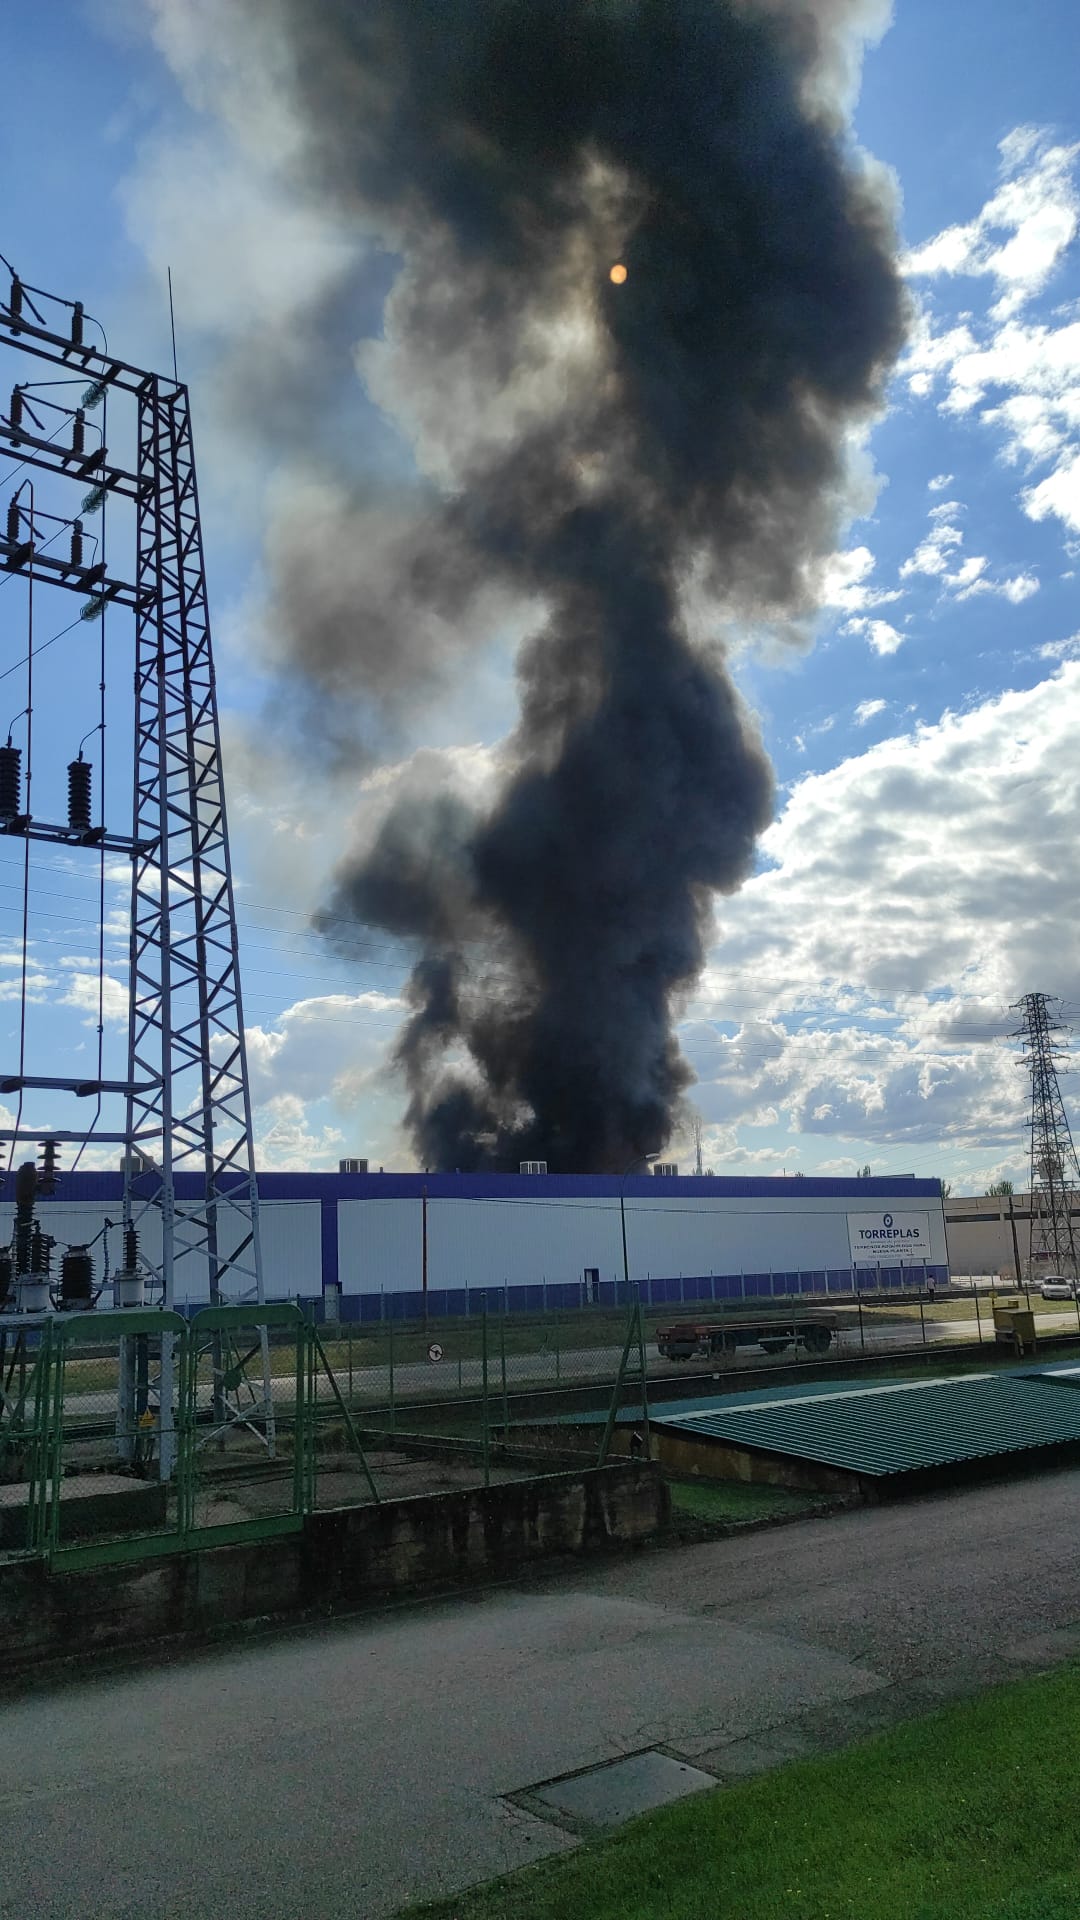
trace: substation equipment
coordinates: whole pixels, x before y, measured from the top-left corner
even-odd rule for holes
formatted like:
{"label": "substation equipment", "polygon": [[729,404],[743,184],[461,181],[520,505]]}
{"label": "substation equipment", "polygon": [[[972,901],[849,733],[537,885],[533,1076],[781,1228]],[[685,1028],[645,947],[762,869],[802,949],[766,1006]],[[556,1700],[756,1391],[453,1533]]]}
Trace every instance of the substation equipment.
{"label": "substation equipment", "polygon": [[[17,1045],[0,1067],[0,1095],[14,1102],[11,1123],[0,1130],[4,1196],[16,1208],[11,1246],[0,1252],[0,1377],[51,1317],[107,1304],[119,1310],[172,1306],[191,1291],[219,1305],[263,1301],[263,1279],[232,873],[189,395],[182,381],[120,360],[83,306],[28,285],[4,261],[0,332],[13,379],[0,385],[0,523],[0,689],[14,718],[0,734],[0,835],[18,847]],[[89,1062],[41,1061],[41,1019],[33,1013],[39,925],[48,928],[58,852],[92,876],[93,906],[86,911],[97,960],[82,959],[81,1001],[96,1018],[96,1054]],[[161,1476],[171,1472],[175,1396],[173,1338],[163,1334],[148,1365],[145,1336],[119,1340],[118,1447],[129,1450],[134,1415],[157,1426]],[[91,1243],[58,1247],[48,1207],[60,1181],[101,1149],[119,1158],[124,1172],[119,1217]],[[117,862],[130,862],[126,1065],[106,1068],[106,924]],[[213,1357],[215,1419],[241,1418],[234,1367],[219,1347]],[[245,1381],[243,1423],[273,1433],[265,1332],[257,1396]],[[64,735],[69,734],[66,817],[43,817],[34,793],[63,783]],[[196,1196],[177,1206],[177,1174],[196,1174]],[[130,827],[119,831],[108,816],[131,795]],[[88,711],[72,713],[89,683]]]}

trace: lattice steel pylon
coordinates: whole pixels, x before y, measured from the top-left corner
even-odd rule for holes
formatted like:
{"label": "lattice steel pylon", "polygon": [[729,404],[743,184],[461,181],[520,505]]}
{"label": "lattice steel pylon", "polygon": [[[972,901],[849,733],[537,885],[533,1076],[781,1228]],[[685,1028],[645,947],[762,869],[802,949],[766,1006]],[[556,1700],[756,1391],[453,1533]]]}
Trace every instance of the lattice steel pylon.
{"label": "lattice steel pylon", "polygon": [[1030,1166],[1031,1214],[1029,1269],[1051,1271],[1075,1280],[1078,1276],[1078,1226],[1075,1216],[1080,1204],[1080,1168],[1059,1085],[1059,1063],[1065,1056],[1065,1024],[1055,1012],[1056,1001],[1045,993],[1026,993],[1014,1007],[1023,1017],[1014,1037],[1021,1041],[1024,1064],[1032,1082]]}
{"label": "lattice steel pylon", "polygon": [[[28,286],[13,273],[0,302],[0,343],[87,382],[78,408],[50,405],[72,423],[47,438],[27,427],[24,386],[16,385],[6,415],[0,398],[0,451],[11,449],[23,465],[133,504],[134,550],[127,578],[110,570],[101,552],[92,566],[83,564],[82,522],[74,518],[70,561],[45,551],[33,520],[14,502],[0,528],[0,570],[80,593],[87,619],[105,609],[130,608],[134,619],[133,821],[130,837],[98,828],[80,837],[17,812],[0,819],[3,833],[125,852],[132,861],[127,1072],[124,1081],[29,1075],[22,1059],[17,1072],[0,1076],[0,1090],[23,1093],[27,1087],[82,1095],[124,1102],[121,1128],[54,1131],[54,1140],[118,1142],[123,1148],[125,1264],[138,1236],[140,1266],[159,1282],[162,1306],[190,1296],[226,1305],[264,1299],[257,1187],[220,735],[188,391],[182,382],[125,363],[88,337],[83,306]],[[111,459],[105,444],[87,444],[86,409],[103,396],[127,396],[134,410],[133,459],[127,468]],[[176,1175],[199,1174],[199,1201],[177,1206]],[[44,1139],[41,1129],[15,1127],[7,1137]],[[168,1396],[162,1379],[163,1426]]]}

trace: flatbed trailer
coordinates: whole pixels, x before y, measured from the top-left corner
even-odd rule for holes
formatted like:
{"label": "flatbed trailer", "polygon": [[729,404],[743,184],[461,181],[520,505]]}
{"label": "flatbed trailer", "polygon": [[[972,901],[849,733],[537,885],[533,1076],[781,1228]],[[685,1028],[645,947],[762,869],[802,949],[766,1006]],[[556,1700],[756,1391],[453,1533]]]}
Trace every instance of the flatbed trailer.
{"label": "flatbed trailer", "polygon": [[677,1322],[656,1330],[656,1343],[661,1356],[673,1361],[729,1353],[742,1346],[760,1345],[766,1353],[779,1353],[792,1346],[801,1346],[810,1354],[825,1354],[833,1342],[839,1324],[838,1315],[821,1312],[809,1312],[767,1317],[746,1315],[726,1317],[722,1320]]}

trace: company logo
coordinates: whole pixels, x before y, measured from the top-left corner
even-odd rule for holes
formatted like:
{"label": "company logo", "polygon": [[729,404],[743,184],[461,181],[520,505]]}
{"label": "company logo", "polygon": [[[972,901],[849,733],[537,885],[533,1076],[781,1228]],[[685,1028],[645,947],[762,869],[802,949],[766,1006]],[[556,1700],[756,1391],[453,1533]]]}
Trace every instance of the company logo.
{"label": "company logo", "polygon": [[923,1237],[919,1224],[899,1227],[894,1224],[894,1216],[890,1213],[884,1213],[881,1227],[871,1227],[863,1226],[859,1228],[859,1239],[881,1242],[889,1242],[918,1240]]}

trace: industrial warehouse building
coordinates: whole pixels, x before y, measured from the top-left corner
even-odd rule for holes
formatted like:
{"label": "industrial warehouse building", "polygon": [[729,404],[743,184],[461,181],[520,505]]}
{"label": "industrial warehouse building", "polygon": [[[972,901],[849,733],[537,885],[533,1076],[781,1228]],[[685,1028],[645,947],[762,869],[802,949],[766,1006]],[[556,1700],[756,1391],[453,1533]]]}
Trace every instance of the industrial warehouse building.
{"label": "industrial warehouse building", "polygon": [[[629,1176],[356,1173],[264,1173],[258,1183],[267,1297],[324,1299],[329,1311],[349,1320],[418,1314],[475,1312],[483,1302],[513,1311],[613,1302],[623,1299],[623,1225],[625,1221],[627,1271],[647,1304],[851,1291],[854,1282],[865,1288],[946,1282],[949,1272],[941,1191],[937,1180],[696,1177],[640,1174]],[[58,1245],[91,1244],[99,1284],[121,1264],[121,1174],[80,1172],[62,1178],[55,1196],[38,1202],[38,1218]],[[205,1263],[188,1256],[177,1263],[176,1303],[195,1306],[209,1297]],[[178,1212],[196,1201],[201,1187],[195,1175],[177,1178]],[[144,1225],[143,1252],[152,1262],[158,1255],[151,1214]],[[0,1238],[11,1233],[12,1201],[0,1194]],[[227,1208],[220,1213],[223,1241],[231,1218]]]}
{"label": "industrial warehouse building", "polygon": [[[1038,1207],[1033,1213],[1030,1192],[1006,1196],[950,1197],[946,1202],[946,1218],[951,1272],[956,1275],[999,1275],[1010,1284],[1015,1280],[1017,1264],[1022,1276],[1049,1269],[1053,1263],[1046,1251]],[[1071,1209],[1080,1240],[1080,1206]]]}

